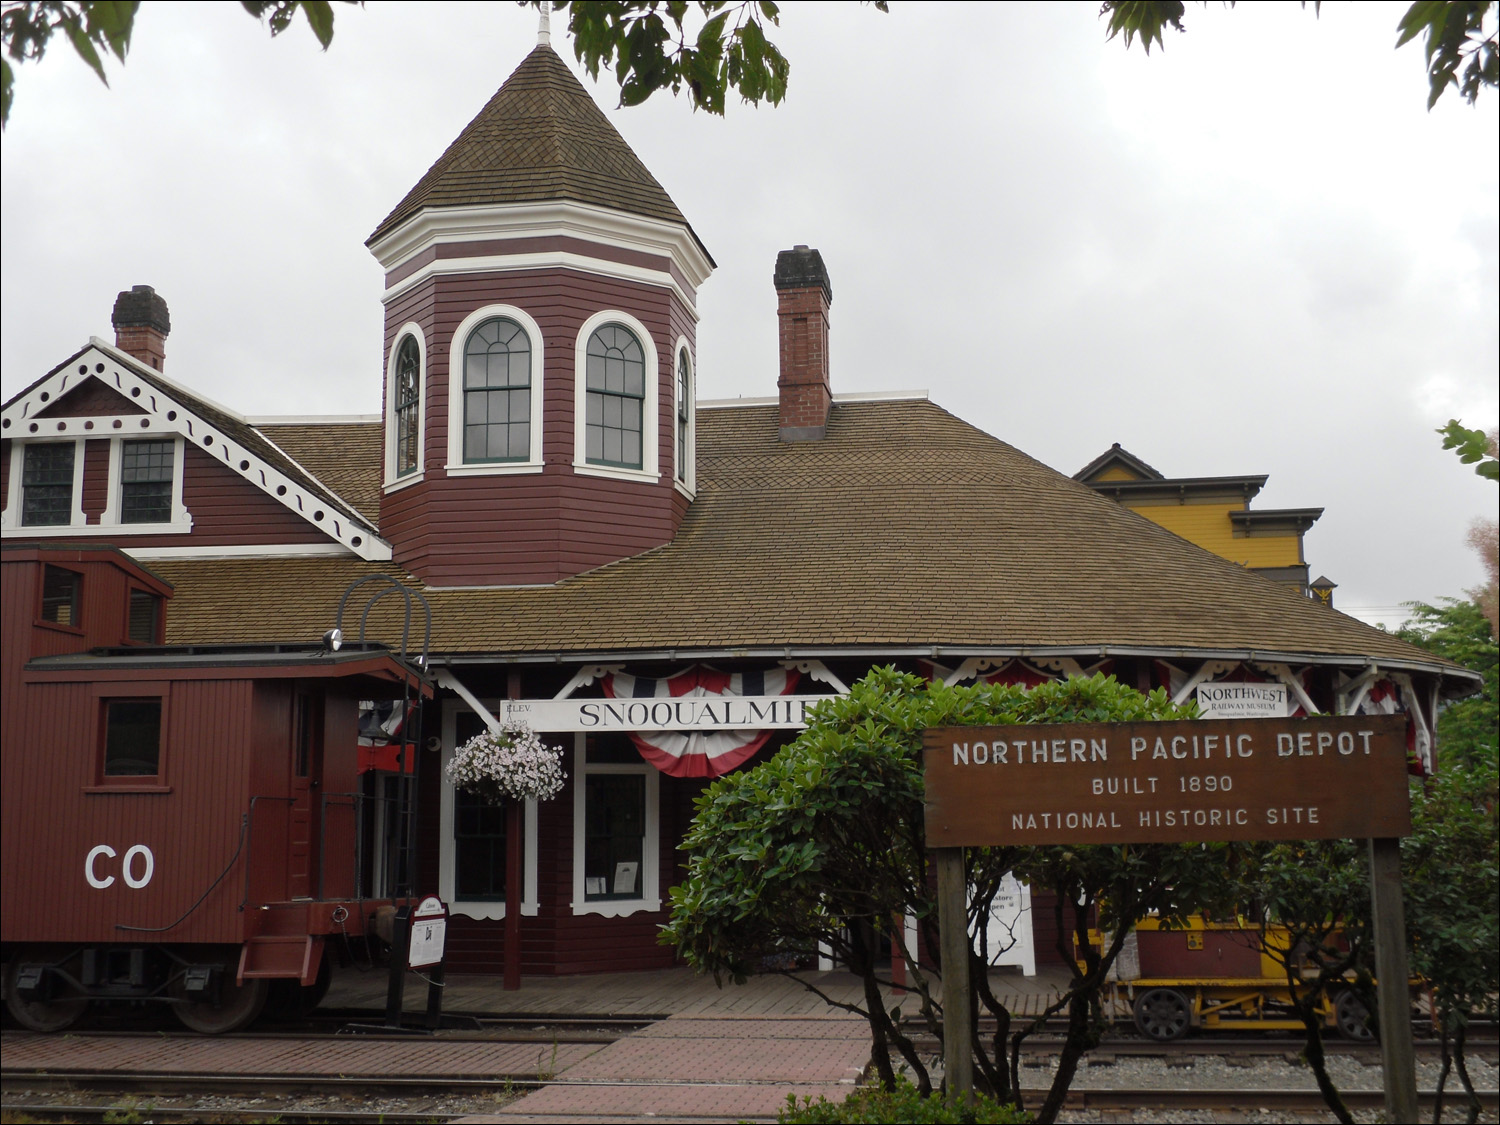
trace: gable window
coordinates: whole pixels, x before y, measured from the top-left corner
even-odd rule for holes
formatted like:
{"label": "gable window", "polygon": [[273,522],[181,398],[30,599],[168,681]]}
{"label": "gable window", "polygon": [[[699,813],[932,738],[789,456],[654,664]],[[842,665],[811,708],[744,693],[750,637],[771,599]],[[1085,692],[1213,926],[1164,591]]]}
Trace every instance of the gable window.
{"label": "gable window", "polygon": [[104,741],[103,773],[106,778],[117,777],[135,778],[153,776],[159,774],[161,743],[163,703],[161,698],[148,699],[111,699],[103,701],[105,730]]}
{"label": "gable window", "polygon": [[159,440],[124,440],[121,451],[120,491],[120,523],[168,523],[172,517],[175,439]]}
{"label": "gable window", "polygon": [[395,471],[398,476],[414,472],[418,466],[421,387],[421,365],[420,350],[415,338],[407,334],[399,346],[396,368],[395,408],[396,450]]}
{"label": "gable window", "polygon": [[127,636],[129,640],[145,644],[157,644],[160,633],[161,613],[161,598],[145,590],[131,589],[129,598],[127,628]]}
{"label": "gable window", "polygon": [[22,483],[22,526],[68,526],[72,521],[76,443],[68,442],[27,443],[24,447]]}
{"label": "gable window", "polygon": [[527,461],[531,448],[531,345],[527,334],[515,320],[497,316],[481,323],[471,332],[465,344],[463,360],[463,461],[467,463]]}
{"label": "gable window", "polygon": [[80,623],[82,575],[74,571],[46,564],[44,568],[41,608],[41,620],[54,624],[78,628]]}
{"label": "gable window", "polygon": [[588,340],[586,367],[586,459],[587,463],[640,470],[643,466],[643,415],[645,395],[645,361],[641,345],[632,332],[619,324],[607,324],[594,331]]}
{"label": "gable window", "polygon": [[689,468],[692,454],[690,437],[691,415],[691,372],[690,359],[686,348],[681,348],[678,354],[676,421],[676,480],[686,486],[690,486]]}

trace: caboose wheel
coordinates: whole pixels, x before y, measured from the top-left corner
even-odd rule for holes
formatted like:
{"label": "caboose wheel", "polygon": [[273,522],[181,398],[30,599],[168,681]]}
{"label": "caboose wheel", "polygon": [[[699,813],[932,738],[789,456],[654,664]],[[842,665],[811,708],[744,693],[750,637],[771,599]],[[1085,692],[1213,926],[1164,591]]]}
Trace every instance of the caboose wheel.
{"label": "caboose wheel", "polygon": [[1174,1041],[1186,1034],[1191,1022],[1191,1005],[1184,993],[1171,989],[1159,988],[1145,991],[1136,1000],[1134,1006],[1134,1019],[1139,1030],[1149,1038],[1163,1042]]}
{"label": "caboose wheel", "polygon": [[[204,1034],[223,1034],[244,1028],[259,1015],[266,1001],[267,981],[256,977],[240,985],[233,984],[234,968],[226,968],[224,981],[220,987],[217,1004],[210,1002],[189,1002],[173,1004],[173,1011],[179,1021],[190,1030]],[[171,987],[172,996],[184,999],[180,977]]]}
{"label": "caboose wheel", "polygon": [[1374,1038],[1370,1025],[1371,1012],[1353,989],[1346,989],[1339,993],[1335,1005],[1335,1020],[1339,1033],[1346,1038],[1358,1041],[1368,1041]]}
{"label": "caboose wheel", "polygon": [[[73,989],[54,975],[47,979],[37,978],[35,966],[53,964],[55,959],[42,949],[21,949],[7,969],[4,985],[6,1007],[18,1023],[32,1031],[47,1033],[62,1031],[76,1023],[88,1006],[88,997],[75,994]],[[28,996],[21,993],[33,990],[37,984],[41,986],[34,994]]]}

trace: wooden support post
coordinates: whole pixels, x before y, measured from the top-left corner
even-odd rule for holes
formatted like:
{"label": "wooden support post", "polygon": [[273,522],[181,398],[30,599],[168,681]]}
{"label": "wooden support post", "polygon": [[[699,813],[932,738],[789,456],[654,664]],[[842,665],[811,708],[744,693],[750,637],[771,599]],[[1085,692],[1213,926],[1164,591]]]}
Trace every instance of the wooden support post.
{"label": "wooden support post", "polygon": [[504,931],[505,938],[503,984],[504,991],[519,991],[521,984],[520,928],[523,872],[522,859],[522,826],[525,806],[523,801],[509,800],[506,807],[507,852],[506,863],[506,909]]}
{"label": "wooden support post", "polygon": [[[506,807],[507,856],[506,863],[503,986],[504,991],[518,991],[521,986],[521,945],[520,933],[523,872],[522,856],[523,836],[522,829],[525,813],[525,802],[517,800],[508,800]],[[507,677],[507,698],[516,699],[521,697],[520,673],[510,672]]]}
{"label": "wooden support post", "polygon": [[1409,975],[1401,882],[1399,838],[1371,838],[1369,848],[1377,989],[1378,1021],[1382,1053],[1387,1121],[1417,1122],[1417,1095],[1408,985]]}
{"label": "wooden support post", "polygon": [[967,1102],[972,1092],[972,1036],[969,973],[969,936],[967,930],[967,903],[963,851],[960,847],[935,848],[942,966],[943,1039],[947,1097],[952,1101]]}

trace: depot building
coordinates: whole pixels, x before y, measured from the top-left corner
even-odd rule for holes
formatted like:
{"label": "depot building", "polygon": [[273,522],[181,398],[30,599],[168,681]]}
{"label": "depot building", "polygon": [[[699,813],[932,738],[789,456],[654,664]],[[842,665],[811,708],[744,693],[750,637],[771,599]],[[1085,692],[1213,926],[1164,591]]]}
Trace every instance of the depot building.
{"label": "depot building", "polygon": [[[716,264],[688,221],[549,45],[532,52],[367,241],[385,271],[383,370],[368,373],[382,406],[375,416],[250,418],[203,395],[209,372],[167,370],[168,306],[146,285],[119,294],[110,338],[92,338],[3,405],[4,544],[116,546],[165,585],[160,622],[131,635],[143,644],[212,645],[314,641],[334,625],[344,595],[359,579],[384,575],[423,595],[431,622],[404,620],[392,600],[349,610],[343,629],[422,651],[438,688],[416,741],[412,714],[367,715],[360,761],[361,830],[377,841],[399,837],[402,793],[418,793],[413,847],[383,849],[362,879],[372,898],[406,886],[450,903],[449,969],[498,973],[505,962],[508,814],[446,784],[442,765],[491,718],[521,718],[566,752],[567,786],[557,799],[521,813],[520,961],[524,973],[551,974],[668,967],[675,953],[658,942],[695,798],[713,777],[760,762],[797,735],[805,708],[884,664],[948,682],[1024,683],[1098,672],[1187,701],[1200,685],[1268,685],[1281,714],[1404,712],[1414,768],[1431,768],[1434,714],[1443,697],[1473,691],[1473,675],[1342,614],[1310,594],[1304,567],[1273,558],[1261,574],[1195,545],[1110,493],[1133,489],[1153,504],[1155,477],[1134,486],[1113,469],[1079,480],[1052,470],[920,394],[869,393],[833,382],[828,330],[835,288],[820,251],[796,244],[765,265],[777,295],[780,366],[776,399],[698,400],[697,301]],[[42,613],[62,612],[68,568],[56,565]],[[1225,536],[1262,534],[1265,521],[1225,519]],[[1050,910],[1037,909],[1036,950],[1051,950]],[[388,747],[404,739],[417,747],[410,775]],[[124,787],[100,800],[149,801]]]}

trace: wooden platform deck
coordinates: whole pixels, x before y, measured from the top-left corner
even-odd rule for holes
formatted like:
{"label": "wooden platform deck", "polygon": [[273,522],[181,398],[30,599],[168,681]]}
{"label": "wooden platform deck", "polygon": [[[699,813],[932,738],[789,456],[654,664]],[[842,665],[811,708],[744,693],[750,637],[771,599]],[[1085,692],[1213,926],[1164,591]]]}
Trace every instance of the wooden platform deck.
{"label": "wooden platform deck", "polygon": [[[519,991],[506,992],[499,977],[460,975],[448,977],[442,1000],[445,1013],[479,1013],[522,1016],[557,1016],[664,1017],[676,1015],[775,1016],[816,1016],[839,1011],[792,979],[776,975],[751,977],[745,984],[717,986],[711,977],[698,975],[688,967],[668,970],[554,977],[524,977]],[[1066,969],[1044,969],[1030,979],[1011,969],[992,972],[993,990],[1016,1017],[1036,1015],[1066,987]],[[363,972],[343,967],[337,970],[324,1007],[384,1008],[389,980],[382,970]],[[805,978],[837,1002],[861,1002],[863,986],[848,972],[809,972]],[[426,1010],[428,986],[422,978],[407,974],[404,1011],[414,1014]],[[886,990],[885,1004],[888,1009],[902,1003],[915,1010],[916,996]]]}

